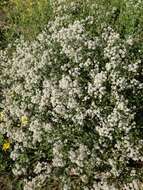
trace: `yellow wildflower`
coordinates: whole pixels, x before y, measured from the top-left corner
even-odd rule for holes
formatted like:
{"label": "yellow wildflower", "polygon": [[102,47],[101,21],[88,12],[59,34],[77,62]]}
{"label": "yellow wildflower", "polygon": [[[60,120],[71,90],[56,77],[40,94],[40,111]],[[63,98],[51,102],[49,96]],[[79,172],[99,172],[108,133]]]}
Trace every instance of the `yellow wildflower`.
{"label": "yellow wildflower", "polygon": [[28,118],[25,114],[25,116],[22,116],[21,119],[21,124],[23,125],[27,125],[28,123]]}
{"label": "yellow wildflower", "polygon": [[9,143],[8,141],[4,143],[2,148],[5,152],[6,151],[10,148],[10,141]]}

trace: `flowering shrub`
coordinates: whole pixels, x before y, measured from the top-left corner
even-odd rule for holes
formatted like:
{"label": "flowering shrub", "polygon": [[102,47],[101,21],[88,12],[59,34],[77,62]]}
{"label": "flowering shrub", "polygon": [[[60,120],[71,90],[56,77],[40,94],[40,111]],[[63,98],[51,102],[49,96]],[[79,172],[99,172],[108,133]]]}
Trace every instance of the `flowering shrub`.
{"label": "flowering shrub", "polygon": [[141,180],[143,174],[142,169],[143,161],[142,120],[143,86],[142,75],[143,73],[141,53],[138,46],[134,41],[134,38],[122,39],[120,35],[109,26],[103,27],[101,33],[93,34],[90,29],[94,24],[96,18],[90,16],[83,19],[71,21],[69,16],[63,16],[51,21],[42,33],[38,35],[35,41],[31,42],[24,41],[23,38],[16,42],[16,51],[10,53],[10,46],[6,50],[0,52],[1,69],[0,82],[1,88],[0,107],[1,111],[0,118],[0,132],[12,143],[3,145],[6,151],[10,147],[9,154],[11,161],[10,167],[14,175],[21,178],[24,184],[24,190],[43,189],[46,185],[49,190],[56,188],[62,190],[75,190],[82,189],[86,190],[109,189],[117,189],[124,184],[128,184],[137,180]]}

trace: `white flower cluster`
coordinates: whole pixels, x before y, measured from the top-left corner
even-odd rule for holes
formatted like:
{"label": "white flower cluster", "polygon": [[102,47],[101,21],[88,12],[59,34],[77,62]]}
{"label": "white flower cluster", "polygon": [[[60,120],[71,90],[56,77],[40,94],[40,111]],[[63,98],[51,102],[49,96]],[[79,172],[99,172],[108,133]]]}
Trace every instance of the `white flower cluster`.
{"label": "white flower cluster", "polygon": [[[143,89],[143,83],[140,79],[141,67],[142,62],[139,57],[133,59],[134,55],[132,51],[132,46],[118,34],[109,27],[104,29],[102,34],[91,36],[87,26],[91,26],[94,18],[90,17],[82,20],[77,20],[69,24],[64,17],[58,18],[53,21],[51,21],[45,30],[32,42],[26,42],[22,39],[17,43],[16,50],[8,57],[9,48],[0,52],[0,58],[2,71],[0,77],[1,92],[0,107],[4,114],[4,118],[0,125],[0,132],[8,137],[14,145],[11,152],[10,157],[14,162],[13,169],[13,173],[18,176],[24,176],[25,190],[33,190],[41,186],[47,181],[52,181],[56,177],[59,181],[61,189],[77,189],[76,184],[86,190],[107,189],[108,180],[120,181],[124,180],[124,175],[130,175],[135,163],[143,161],[143,154],[140,134],[141,130],[138,118],[140,119],[140,112],[136,112],[140,107],[140,96]],[[139,172],[131,179],[133,180],[142,173],[140,169],[135,167],[134,170]],[[99,185],[98,181],[104,181],[104,185]],[[112,189],[117,189],[112,185],[108,186]]]}

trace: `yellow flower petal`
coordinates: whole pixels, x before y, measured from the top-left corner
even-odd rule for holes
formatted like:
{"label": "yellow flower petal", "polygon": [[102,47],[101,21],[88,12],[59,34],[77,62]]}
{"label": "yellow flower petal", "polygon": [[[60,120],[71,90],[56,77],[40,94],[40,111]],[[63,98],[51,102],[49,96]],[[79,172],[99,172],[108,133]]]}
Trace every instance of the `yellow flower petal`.
{"label": "yellow flower petal", "polygon": [[9,142],[5,142],[3,145],[2,149],[5,151],[7,151],[10,147],[10,143]]}

